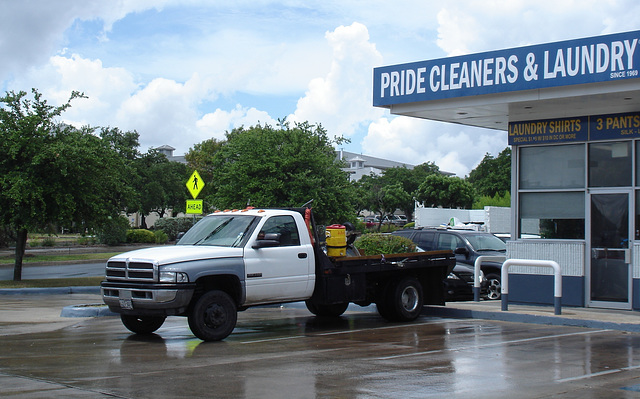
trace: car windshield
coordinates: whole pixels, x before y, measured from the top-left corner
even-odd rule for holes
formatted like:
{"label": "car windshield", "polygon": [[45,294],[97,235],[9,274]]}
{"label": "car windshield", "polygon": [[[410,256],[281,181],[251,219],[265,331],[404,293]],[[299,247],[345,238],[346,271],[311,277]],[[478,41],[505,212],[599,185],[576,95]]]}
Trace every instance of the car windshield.
{"label": "car windshield", "polygon": [[252,228],[255,217],[247,215],[215,215],[206,217],[194,225],[182,238],[177,245],[208,245],[213,246],[236,247],[240,246],[246,236],[251,233]]}
{"label": "car windshield", "polygon": [[476,251],[501,251],[506,252],[506,246],[504,242],[497,237],[492,234],[486,233],[484,234],[466,234],[465,236],[469,242]]}

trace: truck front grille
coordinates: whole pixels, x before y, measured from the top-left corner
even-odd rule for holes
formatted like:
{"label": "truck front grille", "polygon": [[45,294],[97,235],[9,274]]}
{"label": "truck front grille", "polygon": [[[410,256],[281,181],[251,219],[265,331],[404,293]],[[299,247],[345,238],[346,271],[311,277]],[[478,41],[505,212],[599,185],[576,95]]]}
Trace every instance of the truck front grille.
{"label": "truck front grille", "polygon": [[129,261],[108,261],[106,269],[106,277],[107,281],[136,281],[151,282],[155,281],[155,269],[153,263]]}

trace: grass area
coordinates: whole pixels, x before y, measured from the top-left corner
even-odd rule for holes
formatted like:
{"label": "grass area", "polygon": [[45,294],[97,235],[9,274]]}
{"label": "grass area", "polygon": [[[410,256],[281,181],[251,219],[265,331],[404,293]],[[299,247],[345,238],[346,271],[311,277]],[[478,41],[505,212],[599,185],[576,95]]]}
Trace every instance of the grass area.
{"label": "grass area", "polygon": [[[87,260],[94,260],[107,259],[113,256],[122,253],[120,252],[111,252],[107,253],[95,253],[73,254],[49,255],[25,254],[23,260],[23,264],[41,262]],[[15,261],[15,255],[7,256],[0,257],[0,265],[5,264],[12,265]]]}
{"label": "grass area", "polygon": [[70,278],[48,279],[39,279],[16,281],[7,280],[0,281],[0,289],[5,288],[32,288],[55,287],[86,286],[99,286],[100,282],[104,280],[104,277],[82,277],[78,278]]}

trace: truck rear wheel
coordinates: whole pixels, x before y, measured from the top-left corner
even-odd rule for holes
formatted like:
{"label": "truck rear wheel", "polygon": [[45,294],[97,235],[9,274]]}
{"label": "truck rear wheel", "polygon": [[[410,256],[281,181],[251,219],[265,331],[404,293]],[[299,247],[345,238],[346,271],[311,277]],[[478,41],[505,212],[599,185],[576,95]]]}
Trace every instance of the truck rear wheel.
{"label": "truck rear wheel", "polygon": [[422,287],[420,283],[416,278],[410,277],[405,277],[390,286],[387,292],[386,300],[383,306],[383,312],[378,311],[382,316],[391,321],[413,321],[419,316],[422,310],[424,301]]}
{"label": "truck rear wheel", "polygon": [[308,310],[312,313],[317,316],[324,317],[338,317],[343,314],[346,310],[349,304],[347,303],[342,303],[327,305],[323,305],[315,304],[310,300],[306,300],[305,303]]}
{"label": "truck rear wheel", "polygon": [[237,311],[235,303],[227,293],[218,290],[214,290],[206,293],[198,299],[188,317],[188,323],[191,330],[196,337],[204,341],[219,341],[229,336],[235,327],[237,320]]}
{"label": "truck rear wheel", "polygon": [[127,315],[121,314],[121,320],[123,324],[126,328],[132,332],[139,334],[150,334],[154,332],[162,326],[166,318],[165,316],[139,316]]}

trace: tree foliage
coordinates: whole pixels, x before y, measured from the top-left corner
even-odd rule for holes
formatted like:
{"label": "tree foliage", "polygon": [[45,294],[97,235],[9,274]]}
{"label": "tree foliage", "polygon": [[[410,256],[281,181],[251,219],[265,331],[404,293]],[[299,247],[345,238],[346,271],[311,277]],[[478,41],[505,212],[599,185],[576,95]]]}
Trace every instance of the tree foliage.
{"label": "tree foliage", "polygon": [[[402,210],[407,217],[408,221],[413,220],[414,204],[417,190],[426,177],[435,174],[440,174],[439,167],[432,162],[427,162],[416,166],[412,169],[401,167],[391,168],[384,171],[383,178],[385,186],[393,186],[394,197],[398,200],[396,208]],[[394,208],[391,213],[396,210]]]}
{"label": "tree foliage", "polygon": [[[214,157],[225,141],[219,141],[214,138],[212,138],[196,144],[186,153],[185,157],[187,162],[187,166],[190,171],[197,170],[204,182],[208,182],[212,181],[214,168],[213,163]],[[213,188],[211,184],[206,184],[199,195],[205,198],[213,192]]]}
{"label": "tree foliage", "polygon": [[184,211],[186,195],[185,183],[188,178],[186,165],[176,162],[170,162],[165,155],[156,150],[152,149],[143,154],[133,162],[136,172],[135,184],[138,197],[136,211],[142,215],[142,228],[146,228],[145,217],[154,211],[160,218],[165,216],[170,209],[176,212]]}
{"label": "tree foliage", "polygon": [[508,191],[504,196],[497,194],[493,197],[485,196],[476,197],[473,204],[473,209],[484,209],[485,206],[489,206],[510,207],[511,205],[511,196]]}
{"label": "tree foliage", "polygon": [[507,146],[496,158],[487,153],[477,167],[470,172],[467,180],[471,183],[478,194],[482,196],[493,197],[497,195],[503,196],[511,190],[511,149]]}
{"label": "tree foliage", "polygon": [[437,174],[427,176],[423,183],[419,187],[416,193],[416,199],[424,203],[424,207],[464,208],[471,208],[474,197],[474,191],[470,183],[458,177],[451,177]]}
{"label": "tree foliage", "polygon": [[328,137],[326,132],[320,125],[314,126],[307,123],[295,123],[292,128],[286,121],[277,128],[266,125],[258,125],[248,128],[236,128],[226,134],[226,140],[215,154],[212,163],[212,189],[206,199],[217,208],[242,208],[248,205],[259,207],[289,207],[300,206],[312,199],[316,217],[321,222],[343,222],[352,216],[351,189],[346,172],[341,170],[342,163],[336,159],[332,141]]}
{"label": "tree foliage", "polygon": [[132,195],[132,190],[127,184],[128,173],[126,162],[114,148],[112,140],[94,135],[94,129],[87,127],[77,129],[55,121],[69,107],[72,100],[84,97],[81,93],[73,92],[67,102],[61,106],[50,106],[34,88],[33,99],[27,98],[27,92],[8,92],[0,101],[3,105],[0,110],[0,224],[14,229],[17,234],[14,280],[21,280],[22,263],[28,231],[43,228],[50,224],[67,225],[74,223],[89,227],[97,225],[109,218],[116,216]]}

